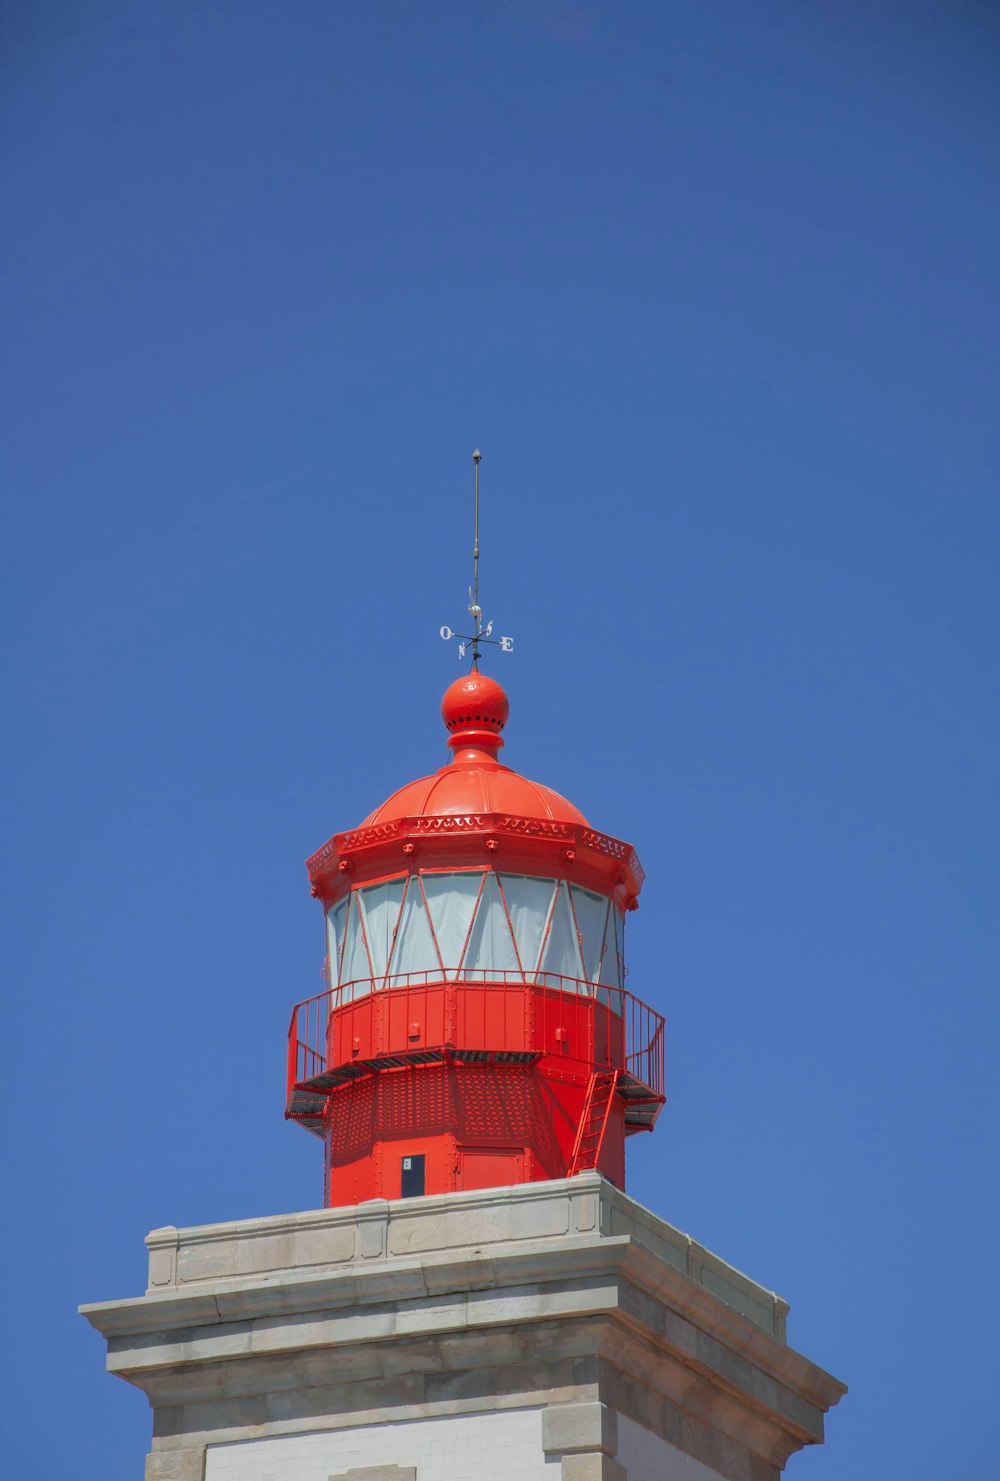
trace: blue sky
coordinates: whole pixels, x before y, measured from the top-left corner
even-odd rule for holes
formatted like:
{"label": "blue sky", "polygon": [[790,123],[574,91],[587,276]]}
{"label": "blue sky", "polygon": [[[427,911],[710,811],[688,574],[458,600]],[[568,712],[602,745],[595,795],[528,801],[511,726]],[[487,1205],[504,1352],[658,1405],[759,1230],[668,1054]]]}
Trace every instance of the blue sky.
{"label": "blue sky", "polygon": [[75,1314],[76,1303],[141,1293],[147,1229],[314,1207],[322,1197],[320,1145],[281,1119],[288,1009],[319,988],[324,941],[302,858],[446,755],[436,706],[459,665],[436,629],[462,623],[469,562],[472,447],[483,448],[483,604],[517,648],[493,666],[512,697],[505,760],[571,797],[597,827],[635,842],[649,874],[640,911],[628,921],[630,987],[667,1014],[670,1103],[653,1137],[630,1143],[629,1192],[791,1301],[790,1340],[851,1385],[821,1449],[789,1463],[800,1481],[987,1481],[996,1455],[996,607],[1000,214],[1000,12],[974,0],[645,3],[117,3],[10,0],[3,18],[5,750],[7,1053],[7,1297],[17,1357],[5,1451],[18,1475],[116,1481],[139,1475],[150,1427],[144,1397],[103,1374],[101,1342]]}

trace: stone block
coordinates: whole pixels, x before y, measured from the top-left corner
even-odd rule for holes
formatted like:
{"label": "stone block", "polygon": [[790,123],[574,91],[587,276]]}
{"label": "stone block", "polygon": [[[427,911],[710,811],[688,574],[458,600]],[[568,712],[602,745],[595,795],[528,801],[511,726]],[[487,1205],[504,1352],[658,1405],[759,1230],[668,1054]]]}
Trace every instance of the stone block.
{"label": "stone block", "polygon": [[236,1275],[239,1243],[235,1239],[224,1242],[218,1241],[191,1244],[179,1247],[176,1263],[178,1285],[185,1282],[217,1279]]}
{"label": "stone block", "polygon": [[387,1238],[389,1218],[389,1203],[384,1200],[373,1200],[368,1203],[360,1206],[357,1212],[357,1251],[363,1259],[380,1259],[387,1253]]}
{"label": "stone block", "polygon": [[498,1395],[530,1396],[536,1394],[547,1394],[549,1403],[562,1402],[561,1398],[552,1398],[553,1392],[566,1392],[565,1403],[590,1396],[573,1391],[580,1387],[573,1359],[559,1355],[556,1350],[551,1355],[513,1362],[495,1369],[495,1387]]}
{"label": "stone block", "polygon": [[417,1471],[415,1466],[377,1465],[369,1467],[356,1467],[330,1476],[328,1481],[417,1481]]}
{"label": "stone block", "polygon": [[355,1227],[351,1225],[334,1225],[326,1227],[306,1227],[301,1230],[282,1234],[273,1234],[242,1242],[239,1265],[239,1274],[257,1274],[274,1270],[345,1263],[353,1259],[355,1254]]}
{"label": "stone block", "polygon": [[502,1198],[474,1203],[467,1207],[457,1205],[446,1214],[447,1248],[488,1245],[497,1242],[506,1242],[512,1238],[512,1212],[510,1203]]}
{"label": "stone block", "polygon": [[415,1209],[404,1214],[396,1214],[388,1224],[387,1237],[388,1255],[393,1256],[427,1252],[444,1248],[447,1241],[447,1217],[446,1213],[425,1209]]}
{"label": "stone block", "polygon": [[483,1402],[484,1398],[492,1399],[493,1377],[491,1373],[474,1371],[428,1374],[425,1379],[425,1390],[427,1402],[435,1406],[435,1412],[446,1411],[466,1401]]}
{"label": "stone block", "polygon": [[148,1289],[151,1291],[158,1287],[171,1286],[176,1283],[176,1260],[178,1245],[178,1229],[174,1226],[166,1226],[152,1231],[147,1236],[145,1241],[149,1254]]}
{"label": "stone block", "polygon": [[775,1324],[773,1302],[766,1302],[756,1298],[742,1286],[703,1263],[701,1271],[701,1284],[720,1300],[765,1330],[773,1330]]}
{"label": "stone block", "polygon": [[147,1455],[145,1469],[145,1481],[203,1481],[205,1465],[205,1446],[199,1446],[190,1448],[154,1451]]}
{"label": "stone block", "polygon": [[460,1292],[447,1295],[437,1295],[431,1300],[401,1308],[396,1315],[395,1331],[402,1337],[417,1333],[449,1332],[466,1327],[468,1322],[467,1299],[465,1293]]}
{"label": "stone block", "polygon": [[561,1468],[562,1481],[628,1481],[626,1470],[618,1461],[601,1452],[589,1452],[564,1455]]}
{"label": "stone block", "polygon": [[617,1451],[617,1414],[605,1404],[596,1401],[549,1406],[543,1413],[543,1448],[547,1455],[574,1452],[601,1451],[613,1456]]}
{"label": "stone block", "polygon": [[528,1202],[521,1200],[514,1201],[510,1206],[512,1236],[515,1240],[548,1238],[568,1234],[570,1226],[570,1201],[566,1194]]}
{"label": "stone block", "polygon": [[586,1189],[578,1192],[574,1198],[575,1226],[578,1233],[589,1233],[597,1228],[599,1217],[599,1198],[597,1190]]}

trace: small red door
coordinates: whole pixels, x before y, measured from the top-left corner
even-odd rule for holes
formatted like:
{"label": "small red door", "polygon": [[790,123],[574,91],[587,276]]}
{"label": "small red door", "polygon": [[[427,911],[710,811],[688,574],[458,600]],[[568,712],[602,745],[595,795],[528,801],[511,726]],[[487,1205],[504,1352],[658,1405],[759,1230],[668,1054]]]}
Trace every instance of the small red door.
{"label": "small red door", "polygon": [[458,1147],[458,1188],[464,1190],[481,1189],[518,1184],[523,1180],[523,1148]]}

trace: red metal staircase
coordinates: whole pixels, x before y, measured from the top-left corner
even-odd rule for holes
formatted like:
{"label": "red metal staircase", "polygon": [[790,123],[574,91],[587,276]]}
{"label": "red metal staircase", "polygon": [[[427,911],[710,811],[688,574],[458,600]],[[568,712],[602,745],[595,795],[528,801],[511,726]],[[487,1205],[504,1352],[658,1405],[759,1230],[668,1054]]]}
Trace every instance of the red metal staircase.
{"label": "red metal staircase", "polygon": [[567,1175],[572,1176],[582,1171],[595,1168],[598,1164],[619,1077],[620,1071],[616,1069],[609,1071],[598,1071],[592,1074],[589,1081]]}

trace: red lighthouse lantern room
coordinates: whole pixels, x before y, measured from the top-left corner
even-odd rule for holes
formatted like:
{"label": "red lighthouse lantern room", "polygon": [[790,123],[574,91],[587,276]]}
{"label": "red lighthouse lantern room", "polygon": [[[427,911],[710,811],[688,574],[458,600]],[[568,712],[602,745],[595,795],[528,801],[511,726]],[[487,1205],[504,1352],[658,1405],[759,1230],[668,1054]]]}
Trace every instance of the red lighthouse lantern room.
{"label": "red lighthouse lantern room", "polygon": [[625,1139],[652,1128],[663,1103],[663,1019],[624,988],[624,916],[637,905],[644,874],[632,846],[593,829],[577,809],[552,789],[524,778],[498,760],[510,705],[496,681],[476,671],[450,685],[441,704],[453,757],[440,771],[401,788],[354,830],[336,834],[308,862],[309,878],[326,914],[329,987],[293,1010],[289,1039],[287,1116],[324,1140],[326,1154],[326,1203],[331,1206],[561,1178],[591,1167],[624,1188]]}

